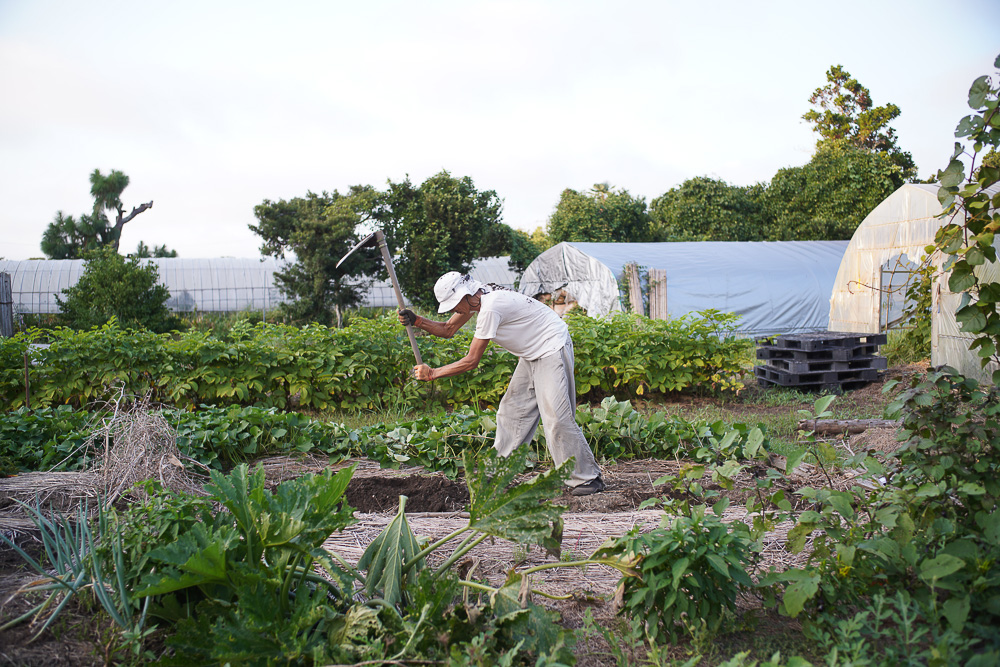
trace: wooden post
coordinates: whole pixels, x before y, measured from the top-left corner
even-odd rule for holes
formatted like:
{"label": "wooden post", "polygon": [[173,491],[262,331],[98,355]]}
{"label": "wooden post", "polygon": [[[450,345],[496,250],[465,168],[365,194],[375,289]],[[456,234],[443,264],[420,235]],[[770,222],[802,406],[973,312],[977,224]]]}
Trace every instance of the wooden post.
{"label": "wooden post", "polygon": [[30,397],[29,374],[29,359],[27,350],[24,351],[24,372],[25,394],[25,408],[30,410]]}
{"label": "wooden post", "polygon": [[649,297],[650,319],[664,320],[668,318],[667,303],[667,277],[665,269],[649,269]]}
{"label": "wooden post", "polygon": [[13,305],[11,277],[9,273],[4,272],[0,274],[0,336],[10,338],[14,336],[13,317]]}
{"label": "wooden post", "polygon": [[645,315],[645,310],[643,302],[638,267],[636,263],[628,263],[625,267],[626,278],[629,289],[629,299],[632,312],[641,315]]}

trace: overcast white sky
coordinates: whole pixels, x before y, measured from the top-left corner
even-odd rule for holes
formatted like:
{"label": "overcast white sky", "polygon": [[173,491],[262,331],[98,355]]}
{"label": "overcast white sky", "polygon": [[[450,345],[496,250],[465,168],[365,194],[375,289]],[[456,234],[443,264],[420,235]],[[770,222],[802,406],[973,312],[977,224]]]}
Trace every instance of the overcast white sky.
{"label": "overcast white sky", "polygon": [[973,78],[989,73],[1000,48],[1000,3],[995,0],[802,2],[691,1],[481,1],[173,2],[0,1],[0,258],[40,257],[40,236],[58,211],[77,216],[91,208],[88,177],[94,168],[122,170],[132,179],[122,198],[128,208],[153,199],[155,206],[125,227],[121,249],[131,252],[139,242],[166,244],[185,257],[258,256],[259,240],[249,229],[255,204],[359,184],[384,188],[387,180],[420,182],[441,170],[472,178],[479,190],[493,189],[504,201],[504,222],[527,232],[546,223],[565,187],[583,190],[605,180],[649,201],[691,177],[706,175],[742,185],[769,180],[779,168],[807,163],[816,138],[801,117],[830,65],[840,64],[871,90],[875,104],[896,103],[903,112],[894,124],[900,146],[912,153],[923,178],[946,165]]}

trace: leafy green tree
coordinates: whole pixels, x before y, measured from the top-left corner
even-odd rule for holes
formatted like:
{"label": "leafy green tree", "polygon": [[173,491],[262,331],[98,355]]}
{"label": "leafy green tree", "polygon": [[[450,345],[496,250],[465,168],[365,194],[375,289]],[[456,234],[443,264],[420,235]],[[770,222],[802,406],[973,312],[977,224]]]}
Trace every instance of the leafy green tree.
{"label": "leafy green tree", "polygon": [[181,320],[170,312],[165,303],[170,297],[169,291],[160,283],[157,267],[136,257],[126,260],[109,245],[88,252],[85,271],[76,284],[64,290],[65,300],[56,296],[64,323],[70,328],[83,329],[104,325],[114,317],[124,327],[143,328],[159,333],[181,329]]}
{"label": "leafy green tree", "polygon": [[[90,176],[91,194],[94,198],[94,205],[91,213],[81,215],[78,220],[59,212],[43,234],[41,249],[51,259],[74,259],[83,257],[86,252],[102,246],[110,246],[118,253],[123,226],[154,205],[152,201],[138,205],[127,214],[120,197],[129,183],[129,177],[122,172],[113,170],[105,176],[97,168]],[[107,212],[113,212],[115,216],[114,224],[109,220]],[[168,252],[163,245],[164,252]]]}
{"label": "leafy green tree", "polygon": [[558,204],[548,223],[548,235],[552,244],[568,241],[595,242],[640,242],[650,240],[650,218],[644,197],[633,198],[626,189],[616,190],[607,183],[598,183],[587,194],[570,189],[563,190]]}
{"label": "leafy green tree", "polygon": [[515,271],[520,274],[541,252],[526,232],[515,229],[505,224],[501,223],[491,229],[489,236],[480,252],[482,257],[509,256],[508,265]]}
{"label": "leafy green tree", "polygon": [[543,226],[539,226],[530,234],[529,238],[532,243],[539,252],[539,253],[543,252],[554,245]]}
{"label": "leafy green tree", "polygon": [[390,247],[397,255],[394,265],[402,289],[414,304],[426,308],[437,306],[432,287],[441,274],[451,271],[468,272],[474,259],[494,253],[504,239],[501,223],[502,202],[493,190],[479,191],[470,177],[457,178],[443,171],[425,180],[419,187],[414,187],[408,178],[400,183],[389,182],[387,191],[380,193],[372,210],[372,219],[383,229]]}
{"label": "leafy green tree", "polygon": [[176,250],[170,250],[164,245],[155,246],[151,248],[142,241],[140,241],[135,252],[130,255],[141,258],[175,258],[179,255]]}
{"label": "leafy green tree", "polygon": [[296,323],[315,322],[342,325],[342,310],[360,302],[364,285],[357,277],[376,272],[372,256],[355,252],[339,269],[336,264],[360,240],[355,230],[367,219],[376,194],[370,186],[352,186],[347,194],[307,192],[306,197],[272,202],[267,200],[253,209],[258,225],[250,225],[250,229],[263,239],[261,253],[282,259],[291,252],[296,260],[274,275],[280,291],[293,300],[280,306],[287,318]]}
{"label": "leafy green tree", "polygon": [[780,169],[772,179],[764,195],[765,207],[772,218],[767,240],[837,240],[850,239],[863,219],[901,184],[902,169],[887,153],[870,151],[843,144],[829,144],[820,146],[811,160],[805,166]]}
{"label": "leafy green tree", "polygon": [[820,135],[816,148],[833,145],[846,145],[867,151],[886,154],[901,170],[897,187],[916,175],[916,168],[910,153],[902,151],[897,145],[895,131],[888,125],[902,113],[897,105],[891,103],[877,107],[873,106],[870,91],[855,79],[839,64],[826,71],[827,84],[815,90],[809,100],[816,107],[803,115],[803,119],[813,124],[816,132]]}
{"label": "leafy green tree", "polygon": [[723,181],[704,177],[696,177],[654,199],[650,207],[654,239],[658,241],[754,241],[765,240],[768,234],[769,220],[763,202],[764,185],[746,187],[732,186]]}

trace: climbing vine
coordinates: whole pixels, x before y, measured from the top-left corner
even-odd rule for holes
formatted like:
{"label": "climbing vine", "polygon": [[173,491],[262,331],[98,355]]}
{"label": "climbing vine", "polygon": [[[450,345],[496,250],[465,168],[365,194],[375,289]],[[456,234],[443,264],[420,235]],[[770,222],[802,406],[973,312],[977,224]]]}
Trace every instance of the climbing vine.
{"label": "climbing vine", "polygon": [[[988,279],[979,267],[997,261],[994,237],[1000,228],[1000,167],[985,163],[982,158],[1000,145],[1000,114],[997,107],[1000,94],[1000,71],[995,78],[987,75],[976,78],[969,91],[968,102],[973,113],[961,119],[955,131],[957,142],[948,166],[937,174],[941,185],[938,195],[946,222],[937,232],[934,246],[928,248],[928,253],[938,250],[948,257],[943,268],[950,273],[948,285],[952,292],[963,294],[956,318],[964,332],[974,336],[971,349],[976,351],[984,368],[991,362],[1000,363],[1000,309],[1000,282]],[[994,383],[1000,383],[1000,370],[995,370],[992,377]],[[1000,70],[1000,55],[994,61],[994,67]]]}

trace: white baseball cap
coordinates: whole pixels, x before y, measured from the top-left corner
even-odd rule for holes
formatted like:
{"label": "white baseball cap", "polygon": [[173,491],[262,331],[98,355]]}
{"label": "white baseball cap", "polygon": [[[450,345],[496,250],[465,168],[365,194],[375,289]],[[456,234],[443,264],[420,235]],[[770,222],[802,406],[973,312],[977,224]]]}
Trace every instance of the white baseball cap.
{"label": "white baseball cap", "polygon": [[465,296],[474,294],[483,287],[482,283],[472,278],[467,274],[452,271],[445,274],[439,278],[435,285],[434,290],[435,295],[440,304],[438,313],[444,313],[449,312],[456,307],[460,300]]}

